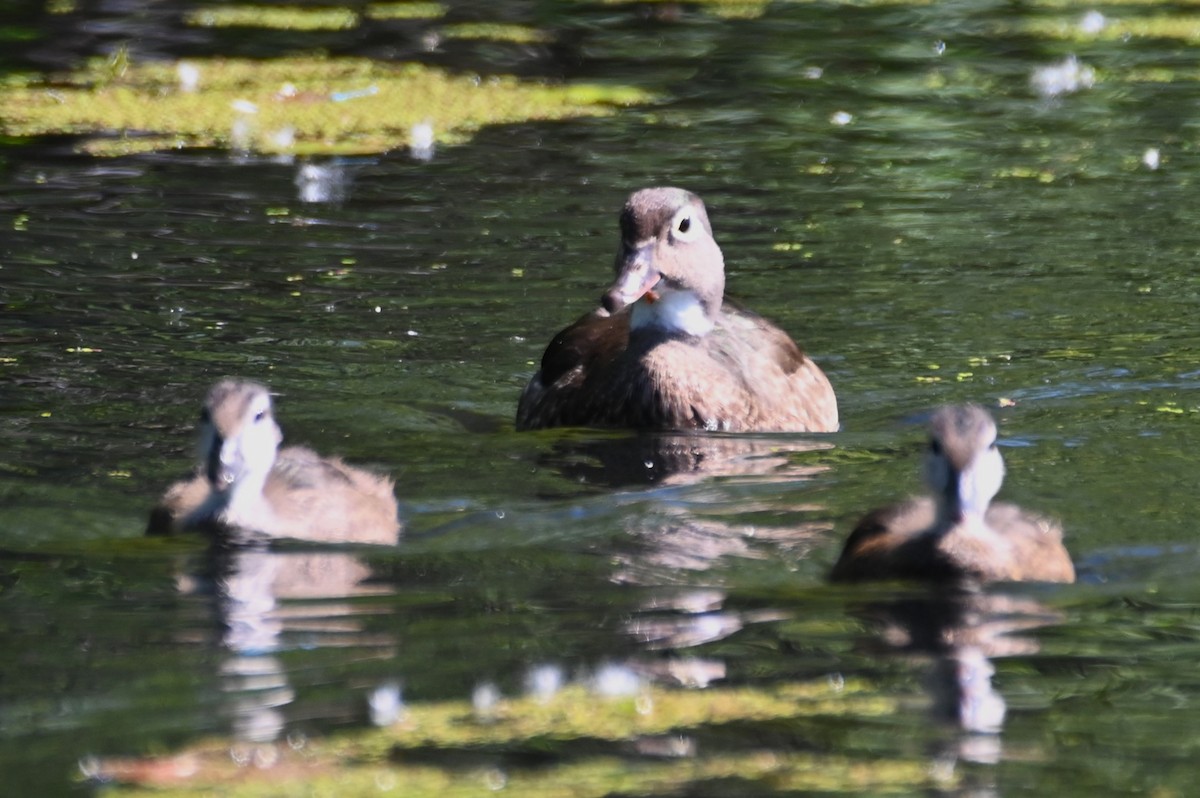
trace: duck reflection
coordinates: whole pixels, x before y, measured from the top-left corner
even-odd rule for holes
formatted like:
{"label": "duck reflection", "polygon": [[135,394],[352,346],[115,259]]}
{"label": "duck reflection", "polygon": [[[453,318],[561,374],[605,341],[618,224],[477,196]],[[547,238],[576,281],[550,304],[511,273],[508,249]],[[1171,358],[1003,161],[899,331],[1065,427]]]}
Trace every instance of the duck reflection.
{"label": "duck reflection", "polygon": [[560,438],[540,460],[541,465],[555,468],[572,480],[592,485],[611,487],[690,484],[714,477],[754,477],[760,481],[765,478],[786,482],[809,479],[828,470],[828,466],[803,461],[806,454],[834,449],[833,442],[793,436],[737,435],[710,433],[641,432],[610,437],[590,434]]}
{"label": "duck reflection", "polygon": [[874,633],[868,649],[887,656],[911,656],[932,662],[927,681],[933,719],[969,732],[991,734],[1001,730],[1006,711],[1005,702],[992,685],[992,658],[1035,655],[1040,648],[1035,638],[1021,634],[1060,622],[1062,616],[1031,598],[1001,593],[982,592],[972,585],[963,584],[954,586],[942,585],[933,590],[874,601],[854,611],[868,623]]}
{"label": "duck reflection", "polygon": [[269,742],[280,738],[286,724],[285,708],[296,698],[291,675],[281,657],[289,651],[328,648],[354,649],[356,659],[391,656],[395,641],[388,635],[371,633],[363,627],[363,619],[376,611],[366,599],[390,596],[395,590],[388,584],[374,579],[363,550],[288,548],[262,541],[226,541],[213,542],[203,558],[178,576],[179,589],[186,594],[211,597],[219,632],[218,643],[224,653],[219,670],[223,690],[230,696],[229,719],[235,738],[250,742]]}

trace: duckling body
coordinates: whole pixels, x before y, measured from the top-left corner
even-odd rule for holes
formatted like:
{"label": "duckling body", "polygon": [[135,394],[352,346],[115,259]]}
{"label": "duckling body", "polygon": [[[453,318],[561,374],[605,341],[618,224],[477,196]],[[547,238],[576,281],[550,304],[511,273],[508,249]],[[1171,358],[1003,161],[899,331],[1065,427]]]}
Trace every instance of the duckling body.
{"label": "duckling body", "polygon": [[662,430],[767,431],[835,431],[839,425],[836,398],[827,377],[785,332],[758,315],[724,302],[724,265],[702,202],[693,194],[676,188],[651,188],[632,194],[621,216],[622,243],[617,258],[618,279],[602,299],[603,305],[558,334],[544,353],[539,372],[529,381],[518,404],[517,423],[519,430],[564,426],[594,426]]}
{"label": "duckling body", "polygon": [[1074,582],[1075,570],[1062,541],[1062,529],[1056,522],[1009,503],[991,503],[1003,480],[1004,464],[996,445],[996,426],[990,415],[977,405],[943,407],[934,414],[930,427],[931,440],[925,475],[933,494],[876,510],[862,519],[848,538],[831,577],[836,580],[903,579],[930,581],[961,580]]}
{"label": "duckling body", "polygon": [[239,530],[267,536],[333,542],[395,543],[400,530],[392,480],[348,465],[338,458],[324,458],[306,447],[277,448],[283,437],[274,419],[270,395],[264,385],[224,379],[210,390],[201,414],[200,433],[201,464],[194,476],[171,486],[151,515],[150,534],[196,529]]}

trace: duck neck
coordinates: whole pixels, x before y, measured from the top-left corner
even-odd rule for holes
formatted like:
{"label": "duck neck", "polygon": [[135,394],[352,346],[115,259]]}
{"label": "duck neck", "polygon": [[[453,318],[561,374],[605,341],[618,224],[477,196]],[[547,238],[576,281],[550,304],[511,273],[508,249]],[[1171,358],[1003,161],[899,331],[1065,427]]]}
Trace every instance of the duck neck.
{"label": "duck neck", "polygon": [[714,328],[716,318],[720,308],[720,301],[706,301],[692,290],[667,290],[652,295],[644,296],[633,305],[630,323],[631,333],[652,330],[672,335],[680,335],[699,338],[705,336]]}
{"label": "duck neck", "polygon": [[973,490],[963,490],[970,485],[964,485],[962,479],[953,479],[950,483],[946,491],[938,496],[935,528],[943,532],[953,528],[982,529],[986,526],[985,519],[989,501],[979,502]]}
{"label": "duck neck", "polygon": [[265,502],[263,492],[268,474],[248,473],[239,478],[234,484],[229,487],[225,504],[225,511],[232,517],[243,517],[255,513]]}

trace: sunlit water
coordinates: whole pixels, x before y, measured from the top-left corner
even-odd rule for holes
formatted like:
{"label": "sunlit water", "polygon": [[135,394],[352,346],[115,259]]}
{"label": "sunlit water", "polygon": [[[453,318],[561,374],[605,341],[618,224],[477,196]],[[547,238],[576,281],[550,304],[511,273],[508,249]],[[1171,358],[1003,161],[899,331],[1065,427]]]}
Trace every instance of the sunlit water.
{"label": "sunlit water", "polygon": [[[668,651],[716,664],[728,684],[867,675],[907,702],[897,718],[832,721],[798,742],[775,728],[747,728],[741,746],[806,746],[861,757],[928,757],[933,768],[965,767],[964,795],[1189,793],[1197,735],[1196,516],[1200,349],[1196,348],[1195,82],[1137,80],[1134,70],[1175,67],[1192,46],[1144,39],[1060,43],[1023,32],[1008,8],[939,3],[928,8],[774,4],[761,20],[718,21],[690,8],[664,18],[631,8],[566,10],[554,20],[573,49],[560,65],[545,52],[498,48],[497,69],[618,78],[667,91],[663,104],[600,120],[487,130],[468,146],[308,164],[194,152],[94,161],[55,141],[5,149],[0,177],[0,498],[0,774],[13,795],[65,791],[84,756],[157,752],[218,731],[256,740],[368,722],[370,708],[387,713],[389,684],[411,702],[513,693],[624,662],[648,668]],[[792,332],[828,373],[839,394],[844,431],[830,436],[760,436],[727,458],[726,439],[713,438],[707,470],[679,472],[628,436],[585,432],[513,433],[515,399],[551,335],[594,304],[610,275],[618,207],[633,188],[678,183],[704,196],[727,261],[729,293]],[[823,580],[844,535],[864,510],[917,489],[922,413],[934,404],[970,399],[997,408],[1009,474],[1003,496],[1063,518],[1081,583],[1005,591],[1042,625],[1007,646],[989,638],[936,663],[899,654],[883,641],[909,621],[884,593],[830,588]],[[206,386],[224,374],[269,382],[287,438],[395,475],[407,532],[397,550],[246,552],[214,560],[199,541],[143,539],[146,514],[163,487],[190,468],[192,422]],[[928,674],[960,667],[979,676],[981,650],[996,669],[991,685],[1008,709],[999,735],[961,736],[930,720]],[[459,55],[481,69],[487,48]],[[993,697],[975,702],[986,728]]]}

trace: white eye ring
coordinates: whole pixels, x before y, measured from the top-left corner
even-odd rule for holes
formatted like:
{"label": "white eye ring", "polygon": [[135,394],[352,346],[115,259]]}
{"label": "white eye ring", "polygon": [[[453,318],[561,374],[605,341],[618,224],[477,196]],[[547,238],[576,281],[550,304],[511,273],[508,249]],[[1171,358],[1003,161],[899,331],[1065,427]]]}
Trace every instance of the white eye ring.
{"label": "white eye ring", "polygon": [[695,210],[690,204],[676,212],[671,222],[670,233],[672,239],[685,242],[693,240],[700,232],[702,226],[696,216]]}

